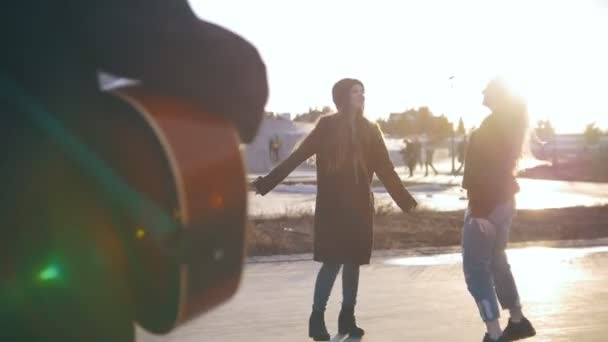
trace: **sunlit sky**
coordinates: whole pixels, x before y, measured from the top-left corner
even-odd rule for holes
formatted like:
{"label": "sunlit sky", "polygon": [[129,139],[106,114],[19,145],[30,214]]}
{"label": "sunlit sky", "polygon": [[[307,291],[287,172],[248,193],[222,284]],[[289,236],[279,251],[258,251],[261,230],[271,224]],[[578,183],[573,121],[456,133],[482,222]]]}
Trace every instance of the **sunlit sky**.
{"label": "sunlit sky", "polygon": [[588,122],[596,122],[602,129],[608,129],[608,0],[517,0],[503,1],[481,0],[377,0],[373,1],[343,0],[190,0],[191,6],[200,17],[220,24],[242,35],[257,46],[267,66],[271,93],[267,107],[269,111],[298,113],[307,111],[309,107],[331,106],[331,85],[343,76],[360,78],[366,86],[366,116],[371,119],[387,117],[389,113],[426,105],[436,114],[445,114],[454,121],[463,116],[466,127],[477,126],[487,111],[481,104],[481,92],[487,80],[500,73],[511,81],[514,90],[528,99],[532,120],[550,119],[559,133],[580,133]]}

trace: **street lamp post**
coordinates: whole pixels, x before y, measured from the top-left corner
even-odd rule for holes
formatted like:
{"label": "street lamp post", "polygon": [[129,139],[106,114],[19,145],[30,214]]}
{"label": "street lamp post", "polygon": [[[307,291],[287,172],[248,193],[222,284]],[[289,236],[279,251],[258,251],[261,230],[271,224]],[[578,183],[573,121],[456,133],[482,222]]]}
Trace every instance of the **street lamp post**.
{"label": "street lamp post", "polygon": [[[455,131],[453,123],[452,122],[451,133],[451,161],[452,167],[451,174],[455,174],[456,173],[455,168],[455,137]],[[454,77],[453,75],[448,78],[450,83],[450,91],[451,103],[452,107],[454,106],[453,93],[453,80],[455,76]]]}

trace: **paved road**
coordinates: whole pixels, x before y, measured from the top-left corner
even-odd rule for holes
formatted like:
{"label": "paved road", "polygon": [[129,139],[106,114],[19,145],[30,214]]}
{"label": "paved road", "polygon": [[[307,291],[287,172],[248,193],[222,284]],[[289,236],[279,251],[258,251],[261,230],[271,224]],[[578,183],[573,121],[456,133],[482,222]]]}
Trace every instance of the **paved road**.
{"label": "paved road", "polygon": [[[477,309],[465,288],[458,252],[418,257],[375,257],[371,265],[362,267],[357,320],[367,332],[362,341],[380,342],[401,341],[481,341],[483,327],[477,315]],[[569,248],[528,247],[509,250],[512,267],[519,285],[525,312],[537,328],[538,336],[528,340],[538,342],[578,341],[608,341],[608,246],[569,247]],[[320,264],[305,261],[251,263],[247,265],[240,290],[234,298],[221,307],[166,336],[153,336],[139,329],[138,342],[263,341],[310,341],[307,337],[307,323],[315,274]],[[337,317],[341,298],[341,286],[339,277],[331,297],[326,317],[330,332],[335,333],[337,329]],[[357,341],[353,339],[336,336],[332,341]],[[506,323],[506,314],[501,320]]]}

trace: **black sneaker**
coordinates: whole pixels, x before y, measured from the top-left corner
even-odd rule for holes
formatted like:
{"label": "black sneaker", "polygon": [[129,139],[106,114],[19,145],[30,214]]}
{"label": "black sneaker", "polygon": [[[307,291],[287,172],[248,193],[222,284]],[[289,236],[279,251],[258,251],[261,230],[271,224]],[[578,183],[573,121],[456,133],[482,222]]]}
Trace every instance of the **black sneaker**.
{"label": "black sneaker", "polygon": [[502,335],[505,339],[505,341],[514,341],[531,337],[536,335],[536,332],[529,320],[524,317],[520,322],[516,323],[509,319],[508,325],[504,330]]}
{"label": "black sneaker", "polygon": [[502,336],[500,337],[496,340],[491,338],[489,334],[486,333],[482,342],[505,342],[509,341],[507,340]]}

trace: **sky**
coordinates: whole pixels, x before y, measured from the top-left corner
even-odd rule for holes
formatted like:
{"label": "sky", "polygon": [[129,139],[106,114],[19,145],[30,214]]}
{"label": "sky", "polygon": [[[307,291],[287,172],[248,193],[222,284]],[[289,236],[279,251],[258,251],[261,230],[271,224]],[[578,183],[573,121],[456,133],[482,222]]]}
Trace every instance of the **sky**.
{"label": "sky", "polygon": [[199,17],[222,25],[242,35],[257,47],[267,66],[270,89],[267,111],[298,113],[305,112],[311,107],[333,106],[331,99],[331,88],[334,82],[343,77],[354,77],[362,80],[366,88],[366,116],[372,120],[388,117],[389,113],[427,105],[436,114],[444,114],[455,123],[461,116],[467,127],[477,126],[488,110],[481,106],[481,92],[487,81],[497,75],[503,75],[510,83],[513,90],[527,99],[533,123],[541,119],[550,119],[558,133],[580,133],[588,123],[595,122],[603,129],[608,129],[608,0],[514,0],[508,1],[486,0],[309,0],[305,1],[281,0],[190,0],[190,4]]}

